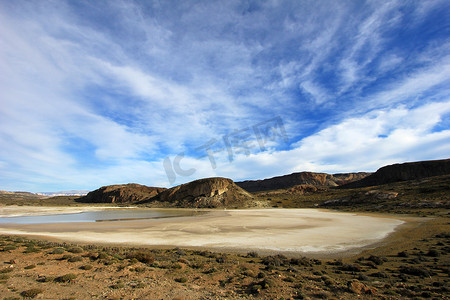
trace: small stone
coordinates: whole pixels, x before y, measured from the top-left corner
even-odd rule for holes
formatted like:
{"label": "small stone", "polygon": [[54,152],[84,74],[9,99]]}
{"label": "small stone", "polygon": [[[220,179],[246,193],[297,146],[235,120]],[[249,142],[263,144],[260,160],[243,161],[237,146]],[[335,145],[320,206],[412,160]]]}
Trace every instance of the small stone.
{"label": "small stone", "polygon": [[354,293],[356,294],[360,294],[375,295],[377,291],[377,289],[369,287],[363,283],[362,283],[358,281],[349,281],[347,285],[349,290]]}

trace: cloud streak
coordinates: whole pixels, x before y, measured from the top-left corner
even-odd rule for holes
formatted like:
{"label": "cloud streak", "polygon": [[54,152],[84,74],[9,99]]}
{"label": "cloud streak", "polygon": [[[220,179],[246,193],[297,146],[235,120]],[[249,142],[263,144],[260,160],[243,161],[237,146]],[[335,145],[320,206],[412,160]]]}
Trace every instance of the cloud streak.
{"label": "cloud streak", "polygon": [[[185,3],[138,1],[134,2],[2,1],[0,5],[0,133],[0,189],[37,191],[75,189],[92,189],[104,184],[126,182],[137,182],[150,185],[168,185],[162,162],[166,158],[185,151],[184,165],[198,169],[190,178],[178,178],[178,183],[205,176],[226,176],[235,179],[259,178],[304,170],[326,171],[373,170],[385,164],[398,161],[443,158],[448,153],[448,101],[450,73],[448,29],[445,13],[449,8],[445,1],[406,4],[397,0],[382,4],[349,2],[244,2],[240,1]],[[217,155],[217,169],[212,169],[208,160],[196,159],[196,149],[212,139],[220,139],[231,132],[247,128],[277,116],[282,118],[290,142],[275,141],[263,152],[255,150],[249,155],[238,154],[230,164],[225,151]]]}

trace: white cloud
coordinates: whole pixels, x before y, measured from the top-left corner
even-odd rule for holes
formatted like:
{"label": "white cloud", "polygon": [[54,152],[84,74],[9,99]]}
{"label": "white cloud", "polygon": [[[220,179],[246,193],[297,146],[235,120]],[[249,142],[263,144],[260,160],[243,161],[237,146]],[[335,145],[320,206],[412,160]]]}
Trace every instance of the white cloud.
{"label": "white cloud", "polygon": [[371,97],[368,107],[384,106],[385,105],[398,103],[406,100],[412,97],[419,99],[423,98],[422,94],[439,85],[445,84],[450,81],[450,55],[442,59],[431,66],[425,67],[406,77],[392,83],[390,87]]}
{"label": "white cloud", "polygon": [[[341,171],[377,168],[384,163],[407,159],[441,157],[448,149],[446,130],[432,132],[447,107],[447,84],[450,77],[450,66],[446,42],[431,40],[425,50],[418,50],[410,57],[401,51],[387,48],[385,33],[399,27],[401,2],[374,3],[358,10],[352,3],[320,2],[315,3],[269,2],[252,5],[240,2],[207,2],[195,5],[190,4],[112,2],[99,7],[97,3],[45,2],[16,2],[0,2],[0,144],[0,179],[13,189],[17,184],[38,192],[41,186],[59,185],[58,190],[91,187],[95,185],[130,181],[165,186],[166,179],[161,159],[183,151],[191,151],[214,137],[218,139],[236,129],[243,129],[276,116],[281,116],[291,142],[299,142],[290,148],[282,143],[272,143],[267,152],[237,155],[231,164],[225,152],[218,156],[218,168],[213,170],[208,162],[187,157],[183,163],[198,170],[192,178],[220,175],[237,179],[266,177],[301,170]],[[444,2],[412,5],[422,20]],[[369,86],[384,76],[393,76],[392,82]],[[306,92],[315,100],[309,101]]]}
{"label": "white cloud", "polygon": [[328,101],[330,97],[326,91],[321,87],[314,83],[310,81],[303,81],[300,85],[301,88],[312,96],[316,104],[321,104]]}
{"label": "white cloud", "polygon": [[403,59],[403,58],[395,54],[391,54],[386,57],[383,58],[379,64],[378,69],[380,73],[386,72],[392,70],[396,68],[402,63]]}
{"label": "white cloud", "polygon": [[249,179],[260,179],[262,173],[264,178],[301,171],[334,172],[373,171],[384,165],[399,162],[443,158],[447,158],[450,150],[450,130],[444,130],[437,132],[433,132],[433,128],[441,122],[443,117],[450,112],[450,101],[426,104],[414,109],[408,109],[401,106],[388,111],[373,111],[362,116],[348,119],[324,129],[300,141],[292,150],[273,152],[266,152],[256,153],[249,156],[239,155],[232,164],[224,162],[214,171],[221,176],[230,177],[236,180]]}
{"label": "white cloud", "polygon": [[351,46],[348,49],[346,54],[340,62],[339,66],[342,71],[342,85],[339,92],[344,94],[349,88],[354,88],[355,83],[369,79],[366,74],[367,70],[367,65],[371,63],[379,52],[383,49],[383,38],[380,30],[394,26],[398,21],[397,11],[399,3],[396,1],[389,1],[391,2],[373,3],[373,13],[366,18],[357,22],[357,33],[349,41]]}

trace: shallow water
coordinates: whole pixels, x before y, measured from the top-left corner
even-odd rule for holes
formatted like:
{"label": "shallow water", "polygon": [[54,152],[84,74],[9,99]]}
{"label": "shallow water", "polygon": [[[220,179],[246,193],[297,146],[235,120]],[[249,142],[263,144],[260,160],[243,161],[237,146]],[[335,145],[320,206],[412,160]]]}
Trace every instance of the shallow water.
{"label": "shallow water", "polygon": [[51,223],[68,223],[91,222],[102,222],[125,221],[130,221],[154,219],[169,218],[176,217],[191,216],[200,214],[202,212],[183,210],[178,211],[174,210],[163,210],[141,209],[115,209],[111,210],[87,211],[85,212],[61,214],[12,217],[0,217],[0,223],[32,224]]}

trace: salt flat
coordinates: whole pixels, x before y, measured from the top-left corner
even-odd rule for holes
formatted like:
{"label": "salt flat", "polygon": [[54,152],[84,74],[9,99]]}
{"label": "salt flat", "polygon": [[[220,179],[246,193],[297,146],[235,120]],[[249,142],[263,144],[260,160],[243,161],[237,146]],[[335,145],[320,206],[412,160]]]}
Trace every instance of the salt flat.
{"label": "salt flat", "polygon": [[[0,233],[7,234],[20,234],[34,236],[41,236],[66,241],[82,243],[101,243],[146,246],[164,246],[197,247],[221,250],[252,250],[284,252],[329,254],[334,253],[341,253],[374,244],[386,237],[405,221],[389,217],[377,216],[338,212],[315,209],[249,209],[247,210],[211,210],[205,214],[196,216],[149,220],[92,223],[26,224],[1,224]],[[46,213],[46,208],[41,208],[42,215]],[[78,211],[83,209],[77,206]]]}
{"label": "salt flat", "polygon": [[110,206],[86,206],[74,207],[54,206],[50,207],[36,206],[25,206],[12,205],[8,206],[0,206],[0,218],[5,217],[17,217],[28,216],[45,215],[64,214],[68,214],[79,213],[89,211],[97,211],[111,209],[117,209],[117,207]]}

